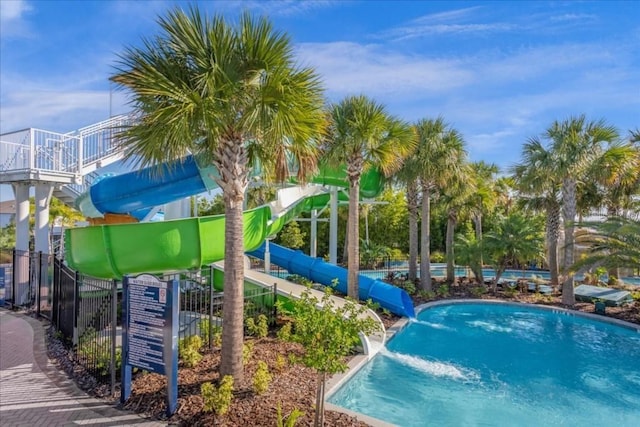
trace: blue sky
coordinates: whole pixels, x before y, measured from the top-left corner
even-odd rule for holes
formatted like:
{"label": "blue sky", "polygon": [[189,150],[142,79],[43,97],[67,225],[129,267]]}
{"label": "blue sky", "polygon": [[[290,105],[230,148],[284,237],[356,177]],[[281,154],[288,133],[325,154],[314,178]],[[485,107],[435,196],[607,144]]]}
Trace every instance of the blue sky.
{"label": "blue sky", "polygon": [[[486,160],[506,169],[520,158],[521,146],[529,137],[538,135],[554,121],[585,113],[589,119],[605,119],[625,134],[640,126],[640,2],[628,1],[520,1],[515,2],[327,1],[215,1],[199,2],[202,10],[235,19],[244,8],[271,17],[277,29],[290,33],[301,62],[315,67],[323,79],[328,101],[337,101],[348,94],[365,94],[386,105],[390,112],[408,121],[441,115],[464,135],[471,161]],[[178,4],[187,8],[188,2],[160,1],[0,1],[0,134],[30,126],[58,132],[69,132],[127,111],[125,92],[111,93],[108,81],[119,53],[157,32],[156,17]]]}

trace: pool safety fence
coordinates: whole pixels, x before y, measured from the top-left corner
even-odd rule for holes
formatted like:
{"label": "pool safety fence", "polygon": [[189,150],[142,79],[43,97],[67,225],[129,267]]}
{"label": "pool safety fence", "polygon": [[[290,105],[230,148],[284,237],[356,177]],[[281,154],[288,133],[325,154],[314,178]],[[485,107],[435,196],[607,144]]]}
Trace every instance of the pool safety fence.
{"label": "pool safety fence", "polygon": [[[63,260],[50,255],[34,252],[13,250],[12,263],[1,266],[5,275],[5,307],[17,310],[24,310],[50,321],[53,333],[69,348],[74,362],[101,384],[110,384],[112,395],[119,381],[121,357],[122,327],[122,285],[121,281],[92,277],[70,269]],[[180,322],[179,339],[198,333],[203,340],[203,344],[210,348],[217,344],[217,334],[221,330],[224,293],[216,290],[213,283],[213,267],[205,267],[199,270],[163,275],[162,280],[180,279]],[[264,288],[246,285],[244,295],[244,316],[256,319],[263,313],[271,326],[276,323],[275,303],[277,286]]]}

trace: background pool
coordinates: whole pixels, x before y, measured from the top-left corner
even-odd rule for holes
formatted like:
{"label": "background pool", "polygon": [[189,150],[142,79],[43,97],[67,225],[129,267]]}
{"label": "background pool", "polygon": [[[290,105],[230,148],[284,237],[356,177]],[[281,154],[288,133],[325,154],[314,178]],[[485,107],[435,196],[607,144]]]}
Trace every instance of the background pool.
{"label": "background pool", "polygon": [[640,426],[640,335],[637,331],[558,312],[508,305],[470,303],[435,306],[424,311],[388,343],[386,348],[328,399],[331,403],[402,426]]}

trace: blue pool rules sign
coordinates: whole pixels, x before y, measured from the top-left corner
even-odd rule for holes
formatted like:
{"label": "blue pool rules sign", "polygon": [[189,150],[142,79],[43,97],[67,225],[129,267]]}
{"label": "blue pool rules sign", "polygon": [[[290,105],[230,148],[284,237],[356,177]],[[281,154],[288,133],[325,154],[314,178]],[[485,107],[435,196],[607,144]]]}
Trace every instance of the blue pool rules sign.
{"label": "blue pool rules sign", "polygon": [[143,274],[135,277],[125,277],[123,281],[123,342],[122,385],[121,402],[125,403],[131,393],[132,367],[167,376],[167,415],[171,416],[177,409],[178,334],[179,304],[179,282],[175,280],[165,282],[150,274]]}

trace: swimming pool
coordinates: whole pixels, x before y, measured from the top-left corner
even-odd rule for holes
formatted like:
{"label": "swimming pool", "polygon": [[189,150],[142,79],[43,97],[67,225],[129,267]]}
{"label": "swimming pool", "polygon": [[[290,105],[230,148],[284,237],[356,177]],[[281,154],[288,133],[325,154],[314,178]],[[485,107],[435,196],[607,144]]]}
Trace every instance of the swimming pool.
{"label": "swimming pool", "polygon": [[401,426],[638,426],[640,418],[640,333],[637,329],[627,328],[574,315],[569,312],[509,304],[471,303],[459,304],[438,304],[424,310],[389,342],[387,346],[329,398],[330,403]]}

